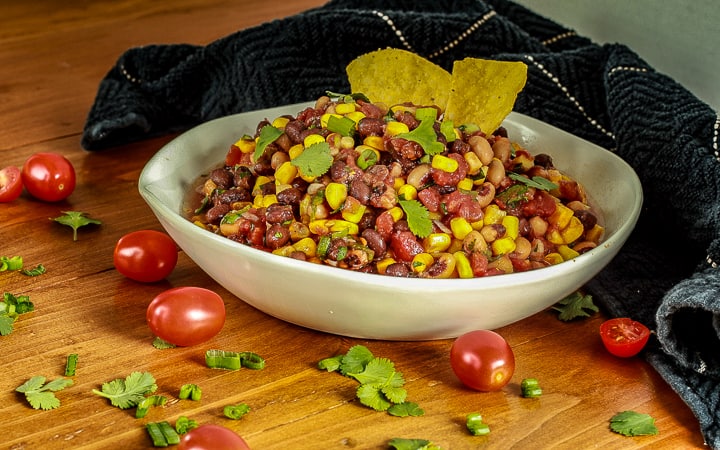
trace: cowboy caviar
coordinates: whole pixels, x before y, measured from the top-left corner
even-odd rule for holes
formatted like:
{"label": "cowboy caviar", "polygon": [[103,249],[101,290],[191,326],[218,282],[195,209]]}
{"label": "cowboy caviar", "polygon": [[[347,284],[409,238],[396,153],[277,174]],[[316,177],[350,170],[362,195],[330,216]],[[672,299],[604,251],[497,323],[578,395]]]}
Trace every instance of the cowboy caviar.
{"label": "cowboy caviar", "polygon": [[550,156],[543,154],[533,155],[509,139],[503,127],[488,136],[472,125],[455,126],[449,121],[443,121],[439,108],[402,104],[390,107],[369,102],[362,94],[322,96],[315,105],[299,112],[296,117],[284,116],[260,122],[254,136],[244,135],[230,147],[223,165],[200,179],[190,218],[197,225],[235,241],[282,256],[353,270],[394,276],[428,278],[472,278],[537,269],[566,261],[598,245],[603,231],[581,185],[556,169]]}

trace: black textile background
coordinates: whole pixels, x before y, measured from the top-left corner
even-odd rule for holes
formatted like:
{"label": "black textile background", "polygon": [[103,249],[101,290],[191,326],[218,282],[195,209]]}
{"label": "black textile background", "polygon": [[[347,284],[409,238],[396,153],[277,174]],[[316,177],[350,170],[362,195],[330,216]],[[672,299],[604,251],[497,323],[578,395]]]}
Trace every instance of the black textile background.
{"label": "black textile background", "polygon": [[240,31],[205,46],[181,45],[153,45],[127,50],[100,83],[95,103],[89,113],[82,141],[84,149],[97,150],[187,128],[214,118],[234,113],[315,99],[326,91],[349,92],[345,66],[358,55],[389,46],[413,51],[450,70],[453,60],[474,57],[524,61],[528,66],[528,81],[515,106],[516,111],[531,115],[613,151],[633,166],[643,183],[645,202],[639,224],[621,253],[587,286],[611,315],[632,317],[649,325],[657,332],[645,353],[646,358],[695,412],[708,445],[720,449],[720,198],[720,154],[718,150],[719,115],[670,78],[657,72],[628,47],[617,44],[600,45],[509,0],[470,1],[336,0],[316,9]]}

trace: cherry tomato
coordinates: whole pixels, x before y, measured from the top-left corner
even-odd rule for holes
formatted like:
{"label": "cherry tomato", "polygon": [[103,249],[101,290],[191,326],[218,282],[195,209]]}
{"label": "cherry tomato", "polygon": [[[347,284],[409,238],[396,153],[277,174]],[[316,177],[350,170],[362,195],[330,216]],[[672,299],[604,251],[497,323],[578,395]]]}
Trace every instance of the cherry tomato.
{"label": "cherry tomato", "polygon": [[11,202],[18,198],[21,195],[23,188],[20,169],[14,166],[9,166],[0,170],[0,202]]}
{"label": "cherry tomato", "polygon": [[149,327],[156,336],[178,346],[192,346],[206,341],[218,334],[224,325],[226,314],[224,303],[221,297],[216,293],[207,289],[196,287],[177,287],[162,292],[152,300],[148,307],[146,316]]}
{"label": "cherry tomato", "polygon": [[49,202],[53,202],[66,199],[74,190],[76,183],[76,176],[75,171],[70,161],[60,154],[43,152],[32,155],[25,161],[22,171],[22,180],[25,187],[30,194],[37,199]]}
{"label": "cherry tomato", "polygon": [[205,424],[191,430],[183,436],[177,450],[250,450],[250,448],[244,440],[237,434],[233,431],[225,427],[212,424]]}
{"label": "cherry tomato", "polygon": [[458,378],[467,386],[476,390],[486,392],[499,390],[509,382],[515,370],[515,357],[511,348],[502,336],[490,330],[475,330],[467,333],[457,338],[452,346],[450,354],[451,367]]}
{"label": "cherry tomato", "polygon": [[645,347],[650,335],[650,331],[646,326],[641,323],[628,318],[613,318],[602,323],[600,327],[600,335],[603,343],[608,351],[612,354],[619,357],[631,357],[637,354]]}
{"label": "cherry tomato", "polygon": [[140,230],[127,234],[119,239],[115,248],[113,258],[116,269],[122,274],[131,279],[142,282],[155,282],[166,278],[176,266],[178,258],[178,249],[171,237],[164,233],[153,230]]}

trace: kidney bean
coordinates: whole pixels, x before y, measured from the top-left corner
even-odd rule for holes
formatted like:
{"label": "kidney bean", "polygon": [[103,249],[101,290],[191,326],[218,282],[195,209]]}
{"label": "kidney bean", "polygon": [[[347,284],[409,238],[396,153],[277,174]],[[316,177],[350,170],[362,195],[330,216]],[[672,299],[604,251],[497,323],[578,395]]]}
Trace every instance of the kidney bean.
{"label": "kidney bean", "polygon": [[400,263],[393,263],[386,268],[385,275],[397,277],[409,277],[411,273],[412,273],[410,269],[407,265]]}
{"label": "kidney bean", "polygon": [[293,144],[298,144],[302,143],[302,133],[307,127],[302,121],[298,120],[290,120],[285,126],[284,132],[288,137]]}
{"label": "kidney bean", "polygon": [[302,190],[293,187],[287,188],[275,194],[279,204],[284,205],[290,205],[294,206],[299,204],[303,196]]}
{"label": "kidney bean", "polygon": [[348,195],[355,197],[361,204],[366,205],[369,203],[371,194],[371,188],[360,178],[355,178],[350,184],[348,191]]}
{"label": "kidney bean", "polygon": [[269,248],[274,250],[283,246],[290,240],[290,235],[288,230],[284,227],[278,223],[274,223],[267,228],[265,239],[265,245]]}
{"label": "kidney bean", "polygon": [[226,204],[218,204],[208,209],[205,215],[208,223],[215,225],[219,224],[221,220],[230,210],[230,205]]}
{"label": "kidney bean", "polygon": [[374,136],[382,136],[384,132],[385,126],[385,122],[380,118],[365,117],[359,121],[357,125],[358,132],[361,137]]}
{"label": "kidney bean", "polygon": [[282,205],[278,203],[270,205],[266,208],[265,213],[265,219],[267,223],[277,224],[287,222],[293,220],[294,216],[292,206],[286,205]]}
{"label": "kidney bean", "polygon": [[237,202],[251,201],[252,197],[249,191],[239,188],[234,188],[223,191],[219,194],[216,199],[216,204],[231,204]]}
{"label": "kidney bean", "polygon": [[379,232],[371,228],[366,228],[361,235],[367,242],[368,247],[374,252],[376,258],[380,258],[385,254],[387,247],[385,240],[382,237]]}
{"label": "kidney bean", "polygon": [[233,184],[233,176],[229,171],[224,168],[215,168],[210,174],[210,179],[215,183],[218,188],[222,189],[226,189],[230,188]]}
{"label": "kidney bean", "polygon": [[592,229],[597,223],[597,217],[591,212],[587,210],[575,210],[574,214],[580,221],[586,231]]}

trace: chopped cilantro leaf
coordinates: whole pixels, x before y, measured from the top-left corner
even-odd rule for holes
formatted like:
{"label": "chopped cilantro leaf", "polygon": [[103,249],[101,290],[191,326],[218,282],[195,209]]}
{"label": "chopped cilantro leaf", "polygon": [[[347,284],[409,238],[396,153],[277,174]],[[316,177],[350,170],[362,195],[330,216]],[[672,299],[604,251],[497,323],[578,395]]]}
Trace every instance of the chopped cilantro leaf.
{"label": "chopped cilantro leaf", "polygon": [[407,133],[399,133],[396,137],[415,142],[422,147],[426,154],[432,155],[444,152],[445,146],[437,140],[437,135],[434,128],[434,120],[425,117],[415,129]]}
{"label": "chopped cilantro leaf", "polygon": [[630,436],[653,435],[658,434],[658,430],[655,424],[655,419],[647,414],[643,414],[633,411],[624,411],[613,416],[610,420],[610,428],[613,432],[621,434],[625,436]]}
{"label": "chopped cilantro leaf", "polygon": [[558,185],[550,181],[545,178],[538,176],[534,176],[531,178],[512,172],[508,174],[508,177],[514,180],[535,188],[548,191],[558,189]]}
{"label": "chopped cilantro leaf", "polygon": [[103,384],[100,392],[95,389],[91,391],[97,395],[110,399],[112,405],[122,409],[126,409],[136,406],[144,399],[146,394],[154,392],[157,388],[154,377],[148,372],[133,372],[124,379],[119,378]]}
{"label": "chopped cilantro leaf", "polygon": [[6,315],[8,314],[0,314],[0,335],[5,336],[11,334],[13,330],[13,325],[16,318]]}
{"label": "chopped cilantro leaf", "polygon": [[283,133],[283,131],[271,125],[266,125],[261,129],[260,133],[253,156],[253,160],[257,162],[262,156],[267,146],[272,143],[280,137]]}
{"label": "chopped cilantro leaf", "polygon": [[404,403],[394,404],[388,408],[388,413],[393,416],[402,417],[412,416],[416,417],[424,415],[424,410],[419,407],[420,406],[413,402],[402,402]]}
{"label": "chopped cilantro leaf", "polygon": [[42,376],[34,376],[20,386],[16,388],[16,392],[24,393],[27,400],[34,409],[39,409],[48,410],[60,407],[60,401],[53,393],[73,384],[72,379],[62,378],[58,378],[45,384],[46,378]]}
{"label": "chopped cilantro leaf", "polygon": [[420,439],[392,438],[388,443],[388,445],[396,450],[441,450],[440,447],[433,444],[428,440]]}
{"label": "chopped cilantro leaf", "polygon": [[152,343],[153,346],[158,349],[165,349],[174,348],[177,346],[158,337],[155,337]]}
{"label": "chopped cilantro leaf", "polygon": [[598,307],[593,303],[592,296],[588,295],[583,295],[579,290],[574,293],[569,295],[558,302],[553,308],[555,310],[559,312],[558,319],[564,321],[568,321],[582,317],[589,317],[592,315],[588,311],[597,312],[599,311]]}
{"label": "chopped cilantro leaf", "polygon": [[295,158],[291,160],[291,164],[295,166],[306,176],[317,177],[322,175],[328,171],[333,162],[333,158],[330,152],[330,146],[325,142],[319,142],[308,147],[299,155]]}
{"label": "chopped cilantro leaf", "polygon": [[64,225],[69,226],[73,229],[73,241],[77,241],[77,231],[80,227],[92,224],[100,225],[102,221],[88,218],[84,212],[72,211],[63,211],[63,215],[55,218],[50,219]]}
{"label": "chopped cilantro leaf", "polygon": [[420,238],[423,238],[429,235],[432,231],[432,222],[429,217],[429,213],[426,207],[416,200],[399,200],[399,204],[405,213],[410,231],[416,236]]}

